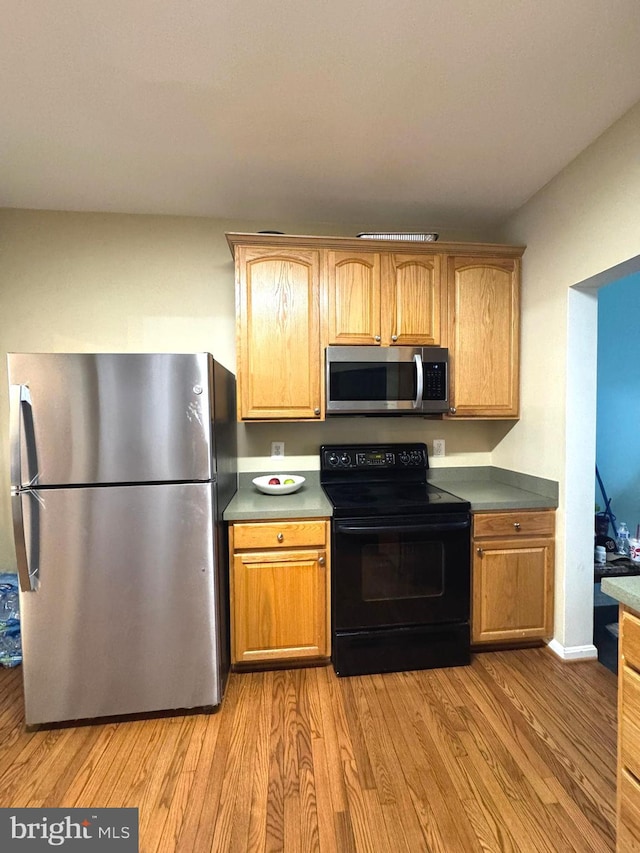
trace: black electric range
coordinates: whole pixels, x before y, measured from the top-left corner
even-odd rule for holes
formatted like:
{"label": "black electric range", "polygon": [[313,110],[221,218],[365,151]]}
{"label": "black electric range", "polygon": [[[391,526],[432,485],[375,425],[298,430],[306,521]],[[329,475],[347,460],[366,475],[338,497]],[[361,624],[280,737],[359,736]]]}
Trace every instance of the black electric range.
{"label": "black electric range", "polygon": [[332,532],[332,662],[339,676],[461,665],[470,661],[470,503],[427,482],[428,459],[426,444],[399,444],[322,446],[320,482],[333,507]]}

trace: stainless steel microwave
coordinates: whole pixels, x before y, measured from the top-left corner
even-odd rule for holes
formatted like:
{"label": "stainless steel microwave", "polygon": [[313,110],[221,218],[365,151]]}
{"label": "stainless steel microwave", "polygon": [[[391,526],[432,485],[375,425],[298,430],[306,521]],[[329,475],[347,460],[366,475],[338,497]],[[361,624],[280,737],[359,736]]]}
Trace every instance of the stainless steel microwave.
{"label": "stainless steel microwave", "polygon": [[437,347],[330,346],[326,348],[326,415],[422,415],[447,412],[449,408],[449,390],[448,349]]}

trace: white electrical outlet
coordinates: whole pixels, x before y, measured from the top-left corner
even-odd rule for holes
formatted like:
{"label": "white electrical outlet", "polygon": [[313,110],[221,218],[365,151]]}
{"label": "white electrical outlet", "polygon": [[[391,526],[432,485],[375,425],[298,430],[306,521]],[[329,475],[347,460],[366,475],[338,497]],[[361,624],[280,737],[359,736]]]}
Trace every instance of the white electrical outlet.
{"label": "white electrical outlet", "polygon": [[285,454],[285,445],[284,441],[271,441],[271,458],[283,458]]}
{"label": "white electrical outlet", "polygon": [[433,446],[432,457],[445,457],[445,439],[433,439]]}

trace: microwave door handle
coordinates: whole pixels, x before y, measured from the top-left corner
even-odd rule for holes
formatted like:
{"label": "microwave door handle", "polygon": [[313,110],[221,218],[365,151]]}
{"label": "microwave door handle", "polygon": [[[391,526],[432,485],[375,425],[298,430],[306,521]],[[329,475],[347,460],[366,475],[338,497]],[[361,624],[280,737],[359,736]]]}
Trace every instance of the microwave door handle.
{"label": "microwave door handle", "polygon": [[421,353],[416,353],[414,356],[414,361],[416,368],[416,397],[413,403],[413,408],[421,408],[423,401],[423,378],[424,378],[422,357]]}
{"label": "microwave door handle", "polygon": [[10,389],[10,459],[11,481],[11,505],[19,584],[23,592],[33,591],[35,587],[35,579],[30,575],[27,553],[24,520],[22,508],[22,490],[21,441],[20,430],[23,405],[31,406],[31,399],[28,385],[12,385]]}

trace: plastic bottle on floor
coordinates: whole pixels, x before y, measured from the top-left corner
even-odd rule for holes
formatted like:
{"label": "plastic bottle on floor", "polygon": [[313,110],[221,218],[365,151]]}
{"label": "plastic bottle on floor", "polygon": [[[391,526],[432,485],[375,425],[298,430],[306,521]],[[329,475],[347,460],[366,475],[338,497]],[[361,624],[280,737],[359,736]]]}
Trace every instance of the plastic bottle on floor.
{"label": "plastic bottle on floor", "polygon": [[16,574],[6,573],[0,573],[0,666],[12,667],[22,663],[21,635],[20,628],[18,584]]}

